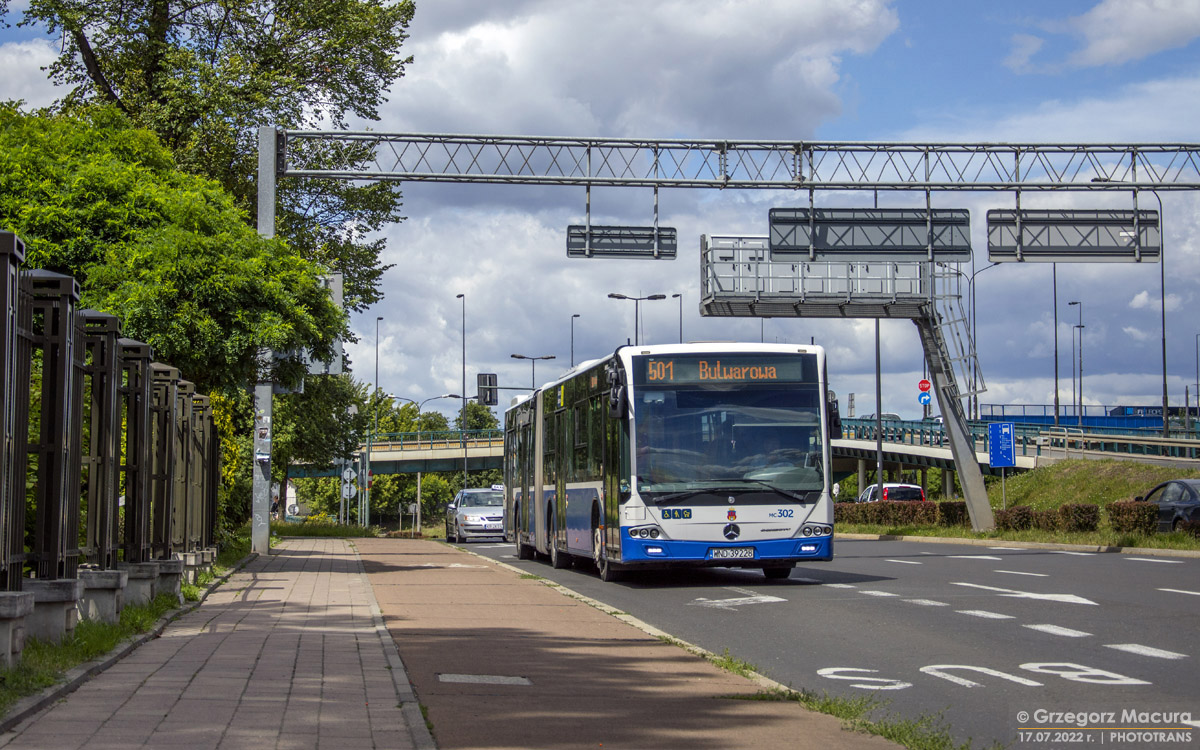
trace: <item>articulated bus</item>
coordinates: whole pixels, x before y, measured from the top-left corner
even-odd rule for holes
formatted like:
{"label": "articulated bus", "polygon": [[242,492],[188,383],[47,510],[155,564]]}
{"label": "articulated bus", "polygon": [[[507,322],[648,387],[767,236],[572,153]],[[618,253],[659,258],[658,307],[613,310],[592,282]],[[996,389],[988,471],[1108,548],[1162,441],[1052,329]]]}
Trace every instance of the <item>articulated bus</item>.
{"label": "articulated bus", "polygon": [[831,496],[829,435],[841,431],[835,403],[827,390],[825,356],[821,346],[729,343],[622,346],[608,357],[578,365],[565,376],[515,400],[505,415],[505,532],[522,560],[545,554],[554,568],[567,567],[577,558],[592,561],[605,582],[639,569],[697,566],[760,568],[768,579],[786,578],[797,561],[830,561],[833,553],[833,505]]}

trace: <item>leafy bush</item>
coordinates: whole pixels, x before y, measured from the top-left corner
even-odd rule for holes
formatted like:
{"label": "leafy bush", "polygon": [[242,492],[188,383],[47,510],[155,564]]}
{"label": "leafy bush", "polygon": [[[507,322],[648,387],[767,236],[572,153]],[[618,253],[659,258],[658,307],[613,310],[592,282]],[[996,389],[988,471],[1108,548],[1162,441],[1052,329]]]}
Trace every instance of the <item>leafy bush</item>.
{"label": "leafy bush", "polygon": [[864,511],[866,504],[854,503],[837,503],[834,507],[834,517],[835,523],[853,523],[857,524],[866,523]]}
{"label": "leafy bush", "polygon": [[1033,523],[1033,510],[1027,506],[1014,506],[1006,510],[1001,510],[995,514],[996,526],[1002,530],[1026,530],[1031,528]]}
{"label": "leafy bush", "polygon": [[1098,529],[1100,515],[1099,506],[1089,503],[1083,504],[1065,504],[1059,508],[1059,525],[1062,530],[1069,532],[1090,532]]}
{"label": "leafy bush", "polygon": [[1048,531],[1057,531],[1060,527],[1060,516],[1059,511],[1052,509],[1046,510],[1034,510],[1032,513],[1032,527],[1036,529]]}
{"label": "leafy bush", "polygon": [[965,501],[942,501],[935,504],[937,508],[937,524],[948,527],[955,526],[967,526],[969,518]]}
{"label": "leafy bush", "polygon": [[1127,532],[1151,535],[1157,531],[1157,517],[1158,509],[1155,504],[1142,501],[1123,501],[1109,504],[1107,508],[1110,526],[1117,533]]}

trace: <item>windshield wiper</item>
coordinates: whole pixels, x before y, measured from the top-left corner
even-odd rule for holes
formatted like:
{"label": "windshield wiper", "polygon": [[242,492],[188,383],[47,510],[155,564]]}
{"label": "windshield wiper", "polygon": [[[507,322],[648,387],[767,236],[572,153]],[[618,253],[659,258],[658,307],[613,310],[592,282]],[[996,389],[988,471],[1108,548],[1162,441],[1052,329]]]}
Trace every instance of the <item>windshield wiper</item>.
{"label": "windshield wiper", "polygon": [[652,499],[653,504],[657,506],[691,498],[698,495],[715,493],[725,491],[723,490],[708,488],[682,491],[668,494],[658,497]]}
{"label": "windshield wiper", "polygon": [[816,491],[811,491],[803,493],[798,493],[778,487],[760,479],[745,478],[741,481],[753,482],[775,492],[804,503],[816,503],[820,496],[820,493]]}

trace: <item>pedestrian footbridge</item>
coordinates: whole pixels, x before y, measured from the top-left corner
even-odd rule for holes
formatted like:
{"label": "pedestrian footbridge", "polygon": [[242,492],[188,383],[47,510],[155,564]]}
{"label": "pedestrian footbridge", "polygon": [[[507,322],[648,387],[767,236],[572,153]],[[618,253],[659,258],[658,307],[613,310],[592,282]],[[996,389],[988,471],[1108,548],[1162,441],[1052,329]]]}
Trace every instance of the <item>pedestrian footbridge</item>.
{"label": "pedestrian footbridge", "polygon": [[[1182,468],[1200,468],[1200,439],[1166,438],[1145,431],[1133,432],[1100,428],[1083,429],[1015,424],[1015,470],[1025,470],[1067,459],[1119,458]],[[881,430],[873,420],[843,419],[843,438],[833,442],[834,473],[841,477],[875,465],[881,447],[885,471],[918,470],[924,468],[955,469],[948,440],[938,422],[885,420]],[[465,459],[468,470],[501,469],[503,460],[503,434],[502,430],[480,430],[382,434],[360,448],[369,454],[372,474],[462,471]],[[984,473],[998,473],[988,463],[988,422],[970,422],[977,460]],[[337,467],[295,466],[289,474],[293,477],[337,476]]]}

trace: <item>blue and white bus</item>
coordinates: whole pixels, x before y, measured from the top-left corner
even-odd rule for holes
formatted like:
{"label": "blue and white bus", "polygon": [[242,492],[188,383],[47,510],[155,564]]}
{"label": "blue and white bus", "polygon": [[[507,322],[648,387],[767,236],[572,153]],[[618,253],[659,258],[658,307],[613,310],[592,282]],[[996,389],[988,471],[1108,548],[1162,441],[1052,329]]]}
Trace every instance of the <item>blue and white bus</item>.
{"label": "blue and white bus", "polygon": [[841,432],[835,404],[827,388],[825,354],[819,346],[732,343],[621,346],[610,357],[580,364],[565,376],[515,401],[505,414],[506,537],[515,543],[521,560],[542,553],[558,569],[578,558],[593,561],[602,579],[611,581],[626,571],[677,566],[759,567],[768,578],[786,578],[797,561],[829,561],[834,553],[829,436]]}

